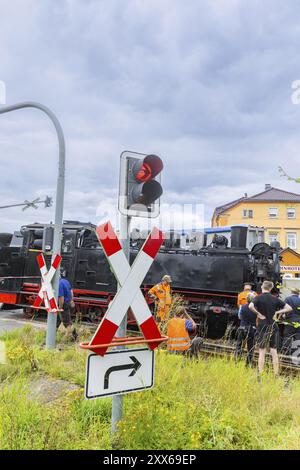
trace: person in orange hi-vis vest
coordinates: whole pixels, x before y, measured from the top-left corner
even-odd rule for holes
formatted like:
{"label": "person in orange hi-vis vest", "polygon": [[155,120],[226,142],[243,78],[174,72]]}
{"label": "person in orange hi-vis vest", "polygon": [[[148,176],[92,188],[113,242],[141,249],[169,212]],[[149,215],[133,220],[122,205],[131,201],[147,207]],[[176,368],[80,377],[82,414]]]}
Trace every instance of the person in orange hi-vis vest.
{"label": "person in orange hi-vis vest", "polygon": [[175,354],[184,354],[188,353],[192,355],[198,356],[199,351],[201,346],[203,342],[203,338],[197,337],[192,340],[191,341],[190,334],[196,331],[196,325],[194,321],[188,314],[184,307],[179,307],[177,311],[175,316],[167,322],[167,334],[168,338],[167,345],[168,352]]}
{"label": "person in orange hi-vis vest", "polygon": [[156,317],[159,322],[168,320],[170,311],[170,307],[172,302],[171,289],[170,285],[172,281],[171,277],[168,275],[163,275],[161,282],[152,287],[148,292],[149,297],[156,301]]}

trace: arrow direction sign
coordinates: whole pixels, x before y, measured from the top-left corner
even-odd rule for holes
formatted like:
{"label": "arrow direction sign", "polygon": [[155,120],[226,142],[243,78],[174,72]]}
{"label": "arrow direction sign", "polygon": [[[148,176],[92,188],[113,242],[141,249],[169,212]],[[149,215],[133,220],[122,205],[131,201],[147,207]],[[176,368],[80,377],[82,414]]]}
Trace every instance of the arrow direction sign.
{"label": "arrow direction sign", "polygon": [[129,364],[114,366],[108,369],[105,374],[104,379],[104,389],[108,389],[109,387],[109,377],[112,372],[115,372],[123,370],[132,370],[128,377],[133,376],[134,376],[139,368],[141,367],[141,364],[135,356],[130,356],[130,358],[132,362]]}
{"label": "arrow direction sign", "polygon": [[88,356],[87,363],[87,370],[85,388],[85,395],[86,399],[104,397],[148,389],[152,387],[154,382],[154,352],[146,348],[140,348],[138,349],[115,350],[109,352],[103,357],[93,353]]}

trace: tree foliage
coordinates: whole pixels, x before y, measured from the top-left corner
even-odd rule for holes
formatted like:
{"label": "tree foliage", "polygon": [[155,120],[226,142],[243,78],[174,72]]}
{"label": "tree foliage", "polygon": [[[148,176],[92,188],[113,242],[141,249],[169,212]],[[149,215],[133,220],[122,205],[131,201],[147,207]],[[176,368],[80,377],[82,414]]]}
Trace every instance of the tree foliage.
{"label": "tree foliage", "polygon": [[287,174],[284,169],[280,166],[279,165],[278,169],[281,176],[286,177],[289,181],[293,181],[297,183],[300,183],[300,178],[294,178]]}

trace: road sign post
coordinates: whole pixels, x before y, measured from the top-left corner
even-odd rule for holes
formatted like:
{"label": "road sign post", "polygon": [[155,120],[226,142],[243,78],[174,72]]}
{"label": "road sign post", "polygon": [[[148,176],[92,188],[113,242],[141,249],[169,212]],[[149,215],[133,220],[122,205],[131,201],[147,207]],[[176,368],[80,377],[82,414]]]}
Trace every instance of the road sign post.
{"label": "road sign post", "polygon": [[[123,250],[125,256],[128,262],[130,262],[130,241],[129,236],[130,224],[131,218],[123,215],[120,215],[120,237]],[[112,397],[112,407],[111,430],[112,433],[116,432],[117,428],[117,423],[122,419],[123,409],[123,395],[117,395]],[[127,312],[117,332],[116,337],[125,337],[127,328]],[[118,283],[118,290],[122,287],[119,281]],[[126,346],[120,346],[119,349],[124,349]]]}
{"label": "road sign post", "polygon": [[[121,235],[124,248],[123,248],[109,221],[97,227],[96,232],[97,236],[119,285],[117,293],[108,308],[101,322],[89,343],[81,343],[80,347],[91,350],[94,354],[89,356],[88,360],[86,382],[86,398],[94,398],[107,395],[112,395],[112,414],[111,429],[113,434],[117,429],[117,424],[122,418],[123,399],[122,394],[127,392],[149,388],[153,383],[153,377],[149,382],[149,369],[153,370],[153,349],[168,338],[161,335],[145,299],[140,289],[142,283],[163,241],[163,233],[154,227],[131,266],[129,262],[129,239],[128,220],[126,216],[122,222]],[[144,336],[126,338],[127,311],[130,307]],[[148,354],[144,353],[142,362],[133,353],[133,349],[125,349],[124,345],[139,345],[147,343],[149,348],[141,350],[135,350],[137,355],[142,354],[138,351],[147,351]],[[109,376],[113,373],[115,377],[110,383],[114,383],[118,379],[122,378],[122,387],[116,385],[109,390]],[[109,367],[107,365],[107,357],[113,352],[118,361]],[[127,353],[130,357],[124,362],[120,361],[120,354],[124,359]],[[119,374],[126,372],[129,383]],[[107,348],[117,346],[113,351],[107,353]]]}
{"label": "road sign post", "polygon": [[[163,233],[154,227],[131,266],[130,261],[130,240],[129,229],[131,217],[157,217],[159,213],[159,199],[163,191],[160,182],[160,174],[163,168],[163,161],[156,155],[148,155],[131,152],[122,152],[120,162],[120,174],[118,207],[121,215],[120,234],[121,244],[116,236],[110,223],[103,224],[96,229],[96,233],[112,269],[118,282],[118,291],[108,309],[93,337],[89,343],[81,343],[81,347],[88,349],[97,354],[91,354],[88,358],[86,385],[86,398],[93,398],[112,395],[112,415],[111,430],[113,434],[116,430],[118,422],[122,419],[123,399],[121,394],[152,387],[153,383],[154,359],[153,349],[168,338],[161,335],[140,288],[143,281],[163,241]],[[145,342],[142,337],[126,338],[127,322],[127,312],[130,307],[144,336]],[[148,343],[149,349],[125,349],[124,345],[142,343]],[[118,345],[113,351],[107,353],[107,348]]]}
{"label": "road sign post", "polygon": [[[118,207],[121,214],[121,237],[123,250],[129,262],[130,242],[129,228],[131,216],[150,217],[157,217],[159,214],[159,198],[163,192],[160,183],[160,173],[163,168],[163,161],[157,156],[152,154],[148,155],[125,151],[121,153],[120,162],[120,169],[119,190]],[[112,410],[112,433],[116,430],[117,422],[122,418],[122,396],[113,397]],[[143,311],[147,311],[141,295],[135,301],[133,310],[136,317]],[[118,279],[120,287],[124,284],[125,279]],[[153,330],[154,336],[157,334],[155,327]],[[124,337],[124,324],[121,331]],[[150,347],[155,345],[149,345]]]}

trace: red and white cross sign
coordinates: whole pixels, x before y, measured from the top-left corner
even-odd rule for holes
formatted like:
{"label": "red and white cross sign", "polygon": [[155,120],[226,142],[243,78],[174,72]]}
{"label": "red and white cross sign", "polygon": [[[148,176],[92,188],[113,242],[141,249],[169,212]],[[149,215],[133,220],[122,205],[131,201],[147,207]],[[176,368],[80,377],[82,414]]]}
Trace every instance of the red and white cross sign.
{"label": "red and white cross sign", "polygon": [[57,254],[54,259],[48,272],[47,268],[43,254],[40,253],[37,257],[37,259],[41,273],[42,279],[42,285],[39,292],[37,297],[33,305],[34,308],[39,308],[44,299],[45,306],[48,312],[56,312],[58,309],[57,303],[54,294],[52,286],[51,281],[61,261],[61,256]]}
{"label": "red and white cross sign", "polygon": [[[93,349],[92,345],[110,344],[124,317],[130,307],[145,338],[149,340],[158,339],[162,338],[158,328],[145,299],[140,289],[140,286],[144,279],[163,241],[163,235],[161,231],[156,228],[153,229],[134,261],[133,265],[130,266],[119,241],[109,221],[97,227],[96,231],[97,235],[113,271],[121,287],[118,291],[108,309],[92,339],[89,344],[89,349],[102,356],[104,355],[109,346]],[[159,345],[161,341],[148,343],[151,350]]]}

